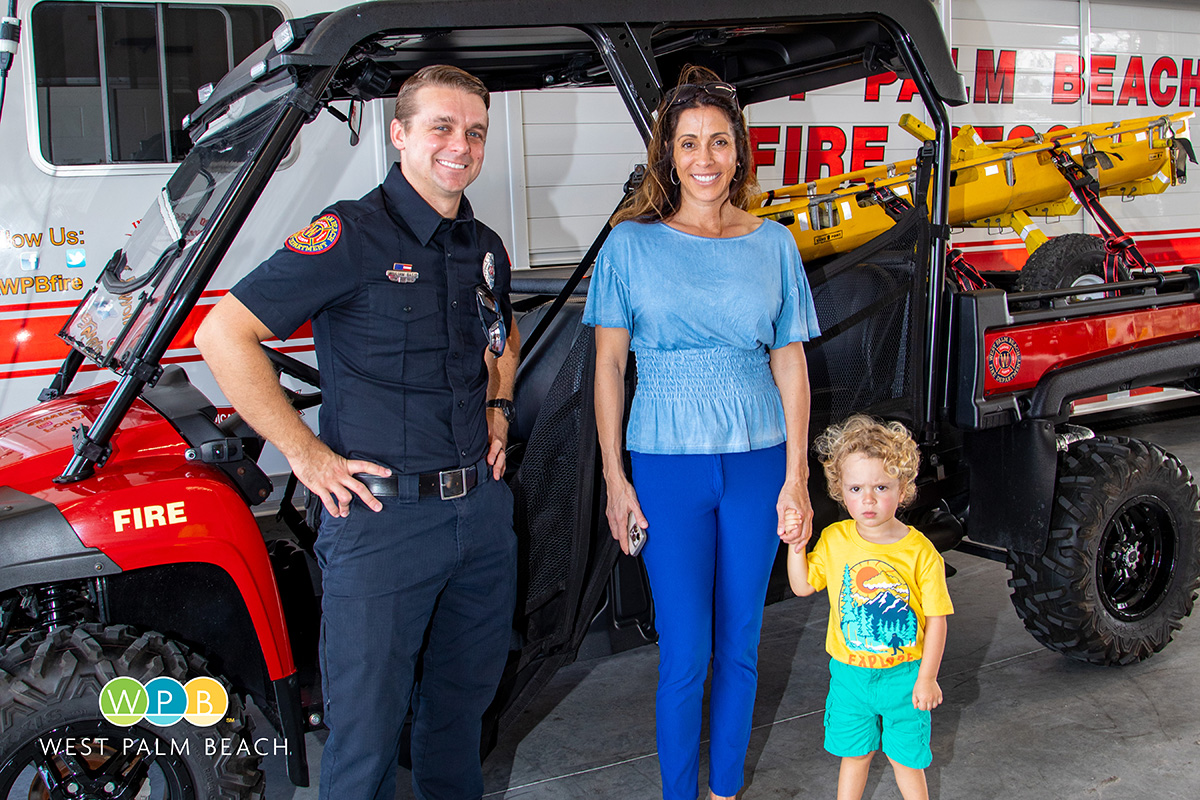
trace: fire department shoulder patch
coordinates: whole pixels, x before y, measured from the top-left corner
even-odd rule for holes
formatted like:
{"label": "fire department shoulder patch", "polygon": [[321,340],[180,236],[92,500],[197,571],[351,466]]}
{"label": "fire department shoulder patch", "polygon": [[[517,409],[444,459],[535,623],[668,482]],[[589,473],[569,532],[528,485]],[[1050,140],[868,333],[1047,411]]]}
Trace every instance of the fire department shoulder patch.
{"label": "fire department shoulder patch", "polygon": [[319,254],[327,251],[335,245],[340,235],[342,224],[337,216],[333,214],[325,214],[315,220],[305,229],[297,232],[286,240],[285,245],[291,251],[303,254]]}
{"label": "fire department shoulder patch", "polygon": [[1021,352],[1015,340],[1006,336],[1002,336],[994,340],[988,352],[987,361],[989,372],[994,380],[1000,383],[1006,383],[1012,381],[1019,372],[1021,364]]}

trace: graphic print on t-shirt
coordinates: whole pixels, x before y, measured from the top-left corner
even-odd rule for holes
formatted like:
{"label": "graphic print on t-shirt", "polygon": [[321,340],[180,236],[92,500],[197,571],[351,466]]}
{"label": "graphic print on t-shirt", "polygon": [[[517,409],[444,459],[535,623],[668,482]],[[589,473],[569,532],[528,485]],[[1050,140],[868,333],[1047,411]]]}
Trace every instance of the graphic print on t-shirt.
{"label": "graphic print on t-shirt", "polygon": [[893,656],[902,656],[901,648],[915,644],[918,630],[917,616],[909,604],[911,590],[901,576],[886,562],[872,559],[845,566],[839,600],[840,624],[845,644],[849,650]]}

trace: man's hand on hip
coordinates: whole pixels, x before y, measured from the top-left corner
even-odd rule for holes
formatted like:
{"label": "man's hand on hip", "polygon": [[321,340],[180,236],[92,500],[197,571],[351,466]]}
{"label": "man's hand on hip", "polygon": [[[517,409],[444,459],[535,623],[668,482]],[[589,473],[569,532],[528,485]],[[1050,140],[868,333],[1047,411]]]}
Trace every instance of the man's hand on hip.
{"label": "man's hand on hip", "polygon": [[499,408],[487,408],[487,415],[489,444],[486,461],[492,468],[493,479],[499,480],[503,477],[505,470],[507,437],[509,424],[507,420]]}
{"label": "man's hand on hip", "polygon": [[302,456],[288,458],[294,473],[299,481],[320,498],[327,511],[334,517],[348,516],[351,503],[355,494],[371,510],[377,512],[383,509],[382,503],[370,493],[366,486],[353,476],[357,473],[366,473],[385,477],[391,475],[391,469],[366,461],[345,459],[322,445],[309,448]]}
{"label": "man's hand on hip", "polygon": [[487,462],[492,468],[493,478],[499,481],[503,476],[505,471],[506,455],[505,448],[506,444],[504,439],[500,438],[491,438],[487,455]]}

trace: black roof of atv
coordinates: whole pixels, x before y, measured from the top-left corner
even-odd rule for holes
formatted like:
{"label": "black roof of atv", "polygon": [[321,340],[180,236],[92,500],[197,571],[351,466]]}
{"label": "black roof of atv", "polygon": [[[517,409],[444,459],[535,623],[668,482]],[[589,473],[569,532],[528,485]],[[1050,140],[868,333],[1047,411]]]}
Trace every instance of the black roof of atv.
{"label": "black roof of atv", "polygon": [[[597,45],[648,55],[637,91],[652,109],[659,85],[672,86],[682,65],[706,64],[737,86],[744,104],[816,89],[890,71],[906,72],[896,55],[898,38],[909,39],[924,63],[935,92],[951,106],[965,102],[964,90],[931,0],[759,0],[741,5],[725,0],[591,0],[582,3],[557,0],[379,0],[304,19],[312,32],[285,54],[266,44],[225,78],[196,119],[241,91],[254,79],[286,67],[301,69],[340,66],[329,91],[332,99],[371,98],[392,95],[407,76],[426,64],[453,63],[477,75],[493,90],[533,89],[564,85],[610,85],[613,81]],[[367,81],[364,76],[365,61],[371,62]]]}

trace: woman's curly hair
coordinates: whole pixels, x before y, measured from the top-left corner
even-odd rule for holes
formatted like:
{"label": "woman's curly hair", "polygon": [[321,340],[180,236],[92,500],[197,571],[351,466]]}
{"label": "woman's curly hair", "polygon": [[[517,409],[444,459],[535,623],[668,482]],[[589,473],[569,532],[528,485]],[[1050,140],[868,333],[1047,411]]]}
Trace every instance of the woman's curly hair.
{"label": "woman's curly hair", "polygon": [[855,453],[881,460],[888,475],[899,480],[900,486],[901,506],[907,505],[914,497],[920,457],[917,445],[904,425],[895,421],[885,423],[867,415],[855,414],[839,425],[829,426],[812,445],[823,465],[830,497],[843,506],[841,479],[842,468],[846,458]]}

